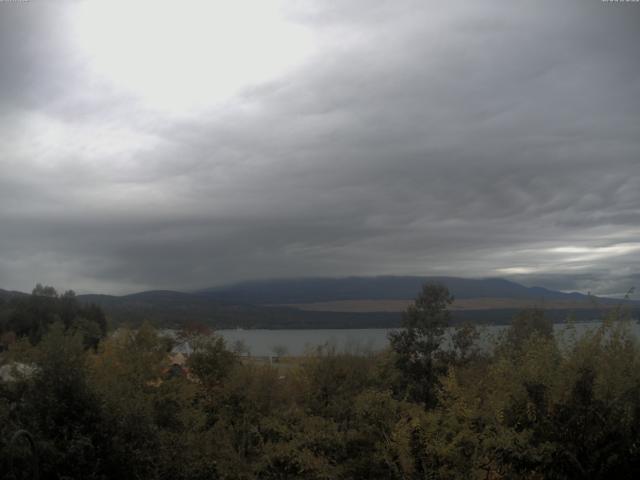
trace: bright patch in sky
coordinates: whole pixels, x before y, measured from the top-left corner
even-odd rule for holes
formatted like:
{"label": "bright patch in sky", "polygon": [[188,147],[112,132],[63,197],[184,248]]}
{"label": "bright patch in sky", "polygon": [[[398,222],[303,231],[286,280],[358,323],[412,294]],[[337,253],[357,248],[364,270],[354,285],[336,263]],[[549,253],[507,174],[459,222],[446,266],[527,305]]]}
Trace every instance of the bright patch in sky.
{"label": "bright patch in sky", "polygon": [[532,273],[536,271],[536,269],[532,267],[507,267],[505,268],[500,268],[496,269],[496,272],[507,275],[515,275],[528,274]]}
{"label": "bright patch in sky", "polygon": [[577,256],[568,257],[563,260],[573,262],[578,261],[585,261],[598,260],[616,256],[625,255],[635,252],[640,251],[640,243],[622,243],[604,247],[582,247],[574,246],[558,247],[550,249],[549,252],[559,254],[572,254]]}
{"label": "bright patch in sky", "polygon": [[106,1],[88,0],[77,5],[77,10],[72,17],[74,42],[88,61],[92,70],[117,88],[137,96],[149,107],[161,110],[182,111],[186,109],[204,108],[228,99],[245,87],[274,79],[302,62],[313,51],[313,40],[310,31],[301,26],[289,22],[284,18],[282,2],[277,0],[235,0],[231,1],[209,0],[112,0]]}

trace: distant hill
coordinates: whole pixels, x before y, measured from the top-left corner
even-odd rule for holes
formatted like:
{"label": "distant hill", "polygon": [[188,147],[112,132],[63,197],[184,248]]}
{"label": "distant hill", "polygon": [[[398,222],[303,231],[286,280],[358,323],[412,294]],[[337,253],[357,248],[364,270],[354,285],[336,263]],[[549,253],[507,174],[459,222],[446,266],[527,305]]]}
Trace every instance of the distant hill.
{"label": "distant hill", "polygon": [[224,301],[195,293],[189,293],[170,291],[149,291],[123,296],[95,295],[78,295],[81,301],[95,303],[102,307],[115,324],[125,323],[135,325],[147,320],[157,326],[170,327],[180,327],[186,323],[193,322],[203,323],[217,329],[230,328],[364,328],[398,326],[400,317],[398,313],[380,312],[313,312],[285,306],[272,306]]}
{"label": "distant hill", "polygon": [[425,283],[436,283],[446,285],[457,299],[490,298],[513,299],[522,299],[539,301],[552,300],[587,300],[588,296],[578,293],[566,293],[539,287],[526,287],[517,283],[499,278],[471,279],[454,277],[386,276],[371,277],[317,278],[283,279],[244,282],[226,286],[200,290],[195,293],[222,301],[261,304],[285,304],[308,303],[348,300],[403,300],[415,298]]}
{"label": "distant hill", "polygon": [[[80,301],[101,305],[115,326],[124,323],[136,325],[145,320],[162,327],[179,327],[189,322],[205,323],[215,328],[350,328],[395,327],[400,325],[401,313],[417,295],[424,283],[438,283],[446,285],[457,299],[451,309],[454,322],[466,321],[501,324],[508,323],[518,311],[534,306],[544,308],[553,321],[563,321],[571,314],[578,320],[590,320],[603,315],[601,310],[619,304],[620,300],[595,298],[578,293],[565,293],[538,287],[528,287],[500,278],[470,279],[450,277],[380,276],[376,277],[310,278],[254,281],[190,292],[155,290],[120,296],[97,294],[78,295]],[[23,293],[0,290],[0,303]],[[640,309],[640,302],[629,302],[634,309]]]}
{"label": "distant hill", "polygon": [[11,291],[0,289],[0,300],[4,300],[5,301],[18,296],[22,296],[27,295],[26,293],[15,291]]}

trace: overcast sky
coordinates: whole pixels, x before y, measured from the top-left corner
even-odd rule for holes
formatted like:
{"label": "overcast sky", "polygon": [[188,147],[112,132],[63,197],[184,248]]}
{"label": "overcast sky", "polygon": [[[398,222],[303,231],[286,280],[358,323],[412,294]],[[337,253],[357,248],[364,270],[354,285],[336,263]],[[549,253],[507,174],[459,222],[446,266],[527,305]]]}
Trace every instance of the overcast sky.
{"label": "overcast sky", "polygon": [[173,1],[0,2],[0,288],[30,290],[37,281],[82,292],[126,293],[151,288],[191,289],[253,278],[393,274],[497,276],[559,289],[615,294],[640,285],[640,4],[593,1],[371,1]]}

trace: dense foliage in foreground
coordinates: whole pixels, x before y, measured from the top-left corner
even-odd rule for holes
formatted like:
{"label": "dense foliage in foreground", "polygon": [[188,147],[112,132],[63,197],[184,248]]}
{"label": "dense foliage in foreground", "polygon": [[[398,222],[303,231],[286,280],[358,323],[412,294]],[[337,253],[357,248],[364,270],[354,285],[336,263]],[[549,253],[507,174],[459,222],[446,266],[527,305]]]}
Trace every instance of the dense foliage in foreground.
{"label": "dense foliage in foreground", "polygon": [[[2,358],[5,365],[30,365],[30,369],[12,372],[13,381],[0,382],[0,474],[8,471],[10,461],[17,477],[30,474],[35,459],[23,443],[9,440],[16,431],[27,430],[34,438],[43,479],[380,479],[635,478],[640,471],[640,348],[621,312],[616,310],[595,330],[578,338],[570,327],[557,338],[541,312],[531,311],[519,315],[489,353],[477,349],[477,332],[470,325],[456,329],[450,348],[443,348],[443,333],[448,321],[447,307],[451,299],[445,288],[426,285],[422,294],[405,314],[405,328],[392,338],[389,351],[373,355],[340,353],[326,347],[307,357],[269,366],[243,359],[228,350],[220,337],[186,332],[195,350],[188,360],[189,375],[172,375],[168,355],[173,343],[148,325],[136,330],[121,330],[94,343],[95,330],[84,321],[63,321],[59,314],[23,335]],[[60,307],[52,295],[49,306]]]}

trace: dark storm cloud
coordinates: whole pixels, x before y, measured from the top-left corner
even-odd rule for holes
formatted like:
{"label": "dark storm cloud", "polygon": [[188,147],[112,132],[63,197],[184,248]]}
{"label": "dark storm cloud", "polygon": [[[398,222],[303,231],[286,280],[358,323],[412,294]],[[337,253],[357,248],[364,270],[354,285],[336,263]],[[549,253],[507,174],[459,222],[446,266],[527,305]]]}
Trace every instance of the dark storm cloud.
{"label": "dark storm cloud", "polygon": [[[0,3],[3,41],[2,70],[0,173],[0,287],[26,289],[37,280],[83,290],[127,291],[153,287],[190,288],[255,277],[401,273],[508,277],[561,289],[620,294],[637,281],[640,268],[640,61],[638,54],[640,6],[585,2],[390,2],[300,2],[289,7],[289,17],[319,37],[319,48],[304,64],[280,77],[245,89],[223,107],[181,116],[155,112],[91,76],[39,2],[32,2],[27,13]],[[65,8],[51,9],[64,20]]]}

